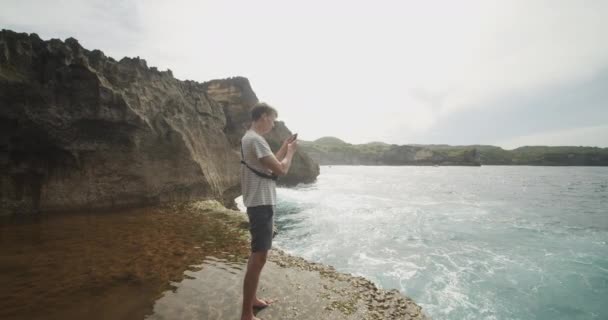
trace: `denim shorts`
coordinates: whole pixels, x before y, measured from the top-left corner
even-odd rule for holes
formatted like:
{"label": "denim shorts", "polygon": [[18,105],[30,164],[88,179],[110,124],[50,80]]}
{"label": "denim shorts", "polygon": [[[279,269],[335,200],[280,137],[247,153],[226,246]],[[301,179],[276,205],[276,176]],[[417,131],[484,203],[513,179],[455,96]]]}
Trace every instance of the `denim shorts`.
{"label": "denim shorts", "polygon": [[251,252],[267,251],[272,247],[273,230],[274,222],[273,224],[274,205],[260,205],[262,206],[247,207],[247,214],[249,218],[249,229],[251,236]]}

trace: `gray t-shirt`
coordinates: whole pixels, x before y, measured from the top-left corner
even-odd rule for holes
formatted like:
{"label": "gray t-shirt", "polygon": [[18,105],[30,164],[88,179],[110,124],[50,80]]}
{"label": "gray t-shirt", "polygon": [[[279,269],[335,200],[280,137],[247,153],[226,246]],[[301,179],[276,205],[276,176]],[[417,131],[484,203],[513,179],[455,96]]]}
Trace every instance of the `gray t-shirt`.
{"label": "gray t-shirt", "polygon": [[[276,205],[276,181],[264,178],[258,176],[243,164],[241,164],[241,183],[244,206],[251,207],[263,205]],[[271,174],[272,172],[264,167],[261,163],[259,159],[273,154],[272,150],[265,139],[253,130],[249,129],[245,134],[241,140],[241,144],[243,149],[244,161],[251,167],[261,172]]]}

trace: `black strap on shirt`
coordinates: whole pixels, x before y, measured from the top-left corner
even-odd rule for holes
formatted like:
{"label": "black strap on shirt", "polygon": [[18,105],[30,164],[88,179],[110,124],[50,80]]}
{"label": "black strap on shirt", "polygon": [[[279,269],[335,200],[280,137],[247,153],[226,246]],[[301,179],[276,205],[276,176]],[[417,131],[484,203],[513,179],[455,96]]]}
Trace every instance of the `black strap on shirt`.
{"label": "black strap on shirt", "polygon": [[242,158],[240,162],[243,164],[253,172],[257,175],[263,178],[270,179],[276,181],[278,178],[279,177],[273,174],[271,175],[264,173],[263,173],[253,168],[247,164],[244,160],[245,157],[244,156],[242,144],[241,145],[241,152]]}

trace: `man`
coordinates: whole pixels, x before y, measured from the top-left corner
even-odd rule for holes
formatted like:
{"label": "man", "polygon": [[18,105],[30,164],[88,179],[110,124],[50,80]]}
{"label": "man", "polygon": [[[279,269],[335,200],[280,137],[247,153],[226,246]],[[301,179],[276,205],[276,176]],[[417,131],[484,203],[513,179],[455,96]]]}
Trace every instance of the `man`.
{"label": "man", "polygon": [[243,295],[242,320],[260,320],[253,315],[253,308],[265,308],[273,301],[256,298],[256,292],[261,271],[266,261],[268,253],[272,245],[274,208],[276,203],[276,176],[285,175],[289,170],[297,145],[296,134],[284,141],[279,151],[274,155],[263,135],[271,131],[274,126],[274,122],[278,114],[276,110],[264,103],[258,103],[251,110],[252,123],[250,129],[246,132],[241,141],[242,152],[241,181],[243,200],[249,219],[251,238],[251,254],[248,261],[244,282]]}

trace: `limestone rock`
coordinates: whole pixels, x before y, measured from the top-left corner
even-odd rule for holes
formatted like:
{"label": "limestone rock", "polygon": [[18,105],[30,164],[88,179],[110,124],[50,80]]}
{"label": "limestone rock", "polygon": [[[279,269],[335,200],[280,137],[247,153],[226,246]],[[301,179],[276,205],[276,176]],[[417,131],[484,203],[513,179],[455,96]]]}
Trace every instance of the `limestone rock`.
{"label": "limestone rock", "polygon": [[[140,58],[124,58],[118,61],[104,55],[101,51],[83,49],[76,39],[42,41],[37,35],[1,30],[0,38],[0,208],[25,209],[39,211],[70,210],[135,206],[173,201],[215,199],[231,207],[240,192],[238,140],[250,108],[257,100],[246,78],[238,78],[200,83],[175,79],[171,72],[148,67],[146,61]],[[210,96],[225,97],[216,101]]]}

